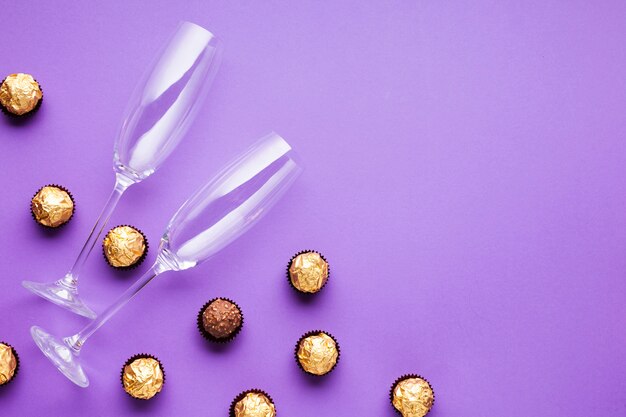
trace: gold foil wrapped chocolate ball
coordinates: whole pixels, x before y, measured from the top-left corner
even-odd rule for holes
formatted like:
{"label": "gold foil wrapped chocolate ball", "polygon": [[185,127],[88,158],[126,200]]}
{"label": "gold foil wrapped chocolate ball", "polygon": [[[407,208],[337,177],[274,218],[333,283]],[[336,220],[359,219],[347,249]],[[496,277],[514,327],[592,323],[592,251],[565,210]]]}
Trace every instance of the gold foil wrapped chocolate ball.
{"label": "gold foil wrapped chocolate ball", "polygon": [[307,293],[311,294],[319,292],[327,282],[329,275],[329,268],[328,263],[322,255],[315,251],[304,251],[295,255],[291,260],[288,267],[288,275],[291,285],[297,290],[303,293]]}
{"label": "gold foil wrapped chocolate ball", "polygon": [[54,185],[49,185],[41,188],[31,200],[31,210],[33,217],[40,225],[50,228],[57,228],[69,222],[73,215],[75,206],[71,195],[67,190],[62,187]]}
{"label": "gold foil wrapped chocolate ball", "polygon": [[433,389],[427,380],[420,376],[416,375],[407,375],[398,379],[391,388],[391,401],[394,408],[404,417],[423,417],[430,411],[434,403],[435,398]]}
{"label": "gold foil wrapped chocolate ball", "polygon": [[250,390],[239,395],[232,403],[230,413],[231,417],[276,417],[276,412],[275,406],[268,394],[258,390]]}
{"label": "gold foil wrapped chocolate ball", "polygon": [[139,265],[144,259],[147,252],[147,244],[146,239],[142,232],[131,226],[124,225],[115,227],[108,232],[103,241],[103,250],[105,258],[111,267],[122,269],[128,269]]}
{"label": "gold foil wrapped chocolate ball", "polygon": [[9,75],[5,78],[0,86],[0,105],[9,113],[13,115],[20,116],[24,115],[34,110],[40,103],[43,97],[42,91],[38,83],[30,74],[18,73]]}
{"label": "gold foil wrapped chocolate ball", "polygon": [[15,351],[11,346],[5,343],[0,343],[0,386],[7,384],[13,380],[16,376],[19,364],[19,360]]}
{"label": "gold foil wrapped chocolate ball", "polygon": [[123,367],[121,377],[124,390],[132,397],[137,399],[148,400],[152,398],[162,390],[165,379],[163,369],[160,362],[155,358],[149,355],[138,355],[129,359]]}
{"label": "gold foil wrapped chocolate ball", "polygon": [[216,342],[226,342],[232,340],[239,332],[243,325],[243,313],[237,304],[231,300],[224,298],[216,298],[206,303],[201,309],[198,316],[198,327],[202,335],[208,340]]}
{"label": "gold foil wrapped chocolate ball", "polygon": [[334,338],[328,333],[320,331],[314,331],[306,334],[299,340],[296,346],[296,359],[302,370],[310,374],[320,376],[324,375],[333,370],[338,362],[340,353],[338,344]]}

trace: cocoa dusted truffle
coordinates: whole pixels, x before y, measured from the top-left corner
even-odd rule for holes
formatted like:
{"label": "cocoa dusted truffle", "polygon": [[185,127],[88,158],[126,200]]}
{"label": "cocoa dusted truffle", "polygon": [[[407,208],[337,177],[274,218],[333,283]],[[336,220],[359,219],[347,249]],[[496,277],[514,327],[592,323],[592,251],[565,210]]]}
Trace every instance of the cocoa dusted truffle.
{"label": "cocoa dusted truffle", "polygon": [[240,393],[233,401],[230,410],[230,417],[276,417],[276,409],[272,399],[268,394],[260,390],[250,390]]}
{"label": "cocoa dusted truffle", "polygon": [[127,394],[134,398],[144,400],[148,400],[152,398],[162,390],[165,380],[165,376],[162,365],[158,359],[148,354],[140,354],[132,357],[126,362],[122,369],[121,379],[123,387]]}
{"label": "cocoa dusted truffle", "polygon": [[300,252],[293,256],[288,265],[288,275],[289,281],[293,288],[300,292],[312,294],[321,290],[327,282],[329,275],[329,265],[325,258],[318,252],[309,250]]}
{"label": "cocoa dusted truffle", "polygon": [[68,190],[63,187],[56,185],[48,185],[41,188],[34,196],[31,201],[31,212],[36,222],[45,227],[52,228],[57,228],[69,222],[73,215],[75,208],[74,200]]}
{"label": "cocoa dusted truffle", "polygon": [[43,97],[43,94],[39,84],[30,74],[20,73],[8,75],[3,81],[0,87],[0,104],[5,112],[11,115],[18,116],[22,116],[27,114],[38,108]]}
{"label": "cocoa dusted truffle", "polygon": [[115,268],[122,269],[128,269],[136,267],[144,260],[147,253],[147,240],[142,232],[136,228],[126,225],[114,227],[108,232],[103,241],[103,252],[106,260],[109,265]]}
{"label": "cocoa dusted truffle", "polygon": [[320,331],[313,331],[307,333],[301,337],[296,346],[295,352],[296,360],[302,370],[309,374],[319,376],[326,375],[334,369],[338,362],[340,353],[338,344],[335,338],[326,332]]}
{"label": "cocoa dusted truffle", "polygon": [[232,340],[239,332],[243,325],[243,313],[237,304],[231,300],[224,298],[216,298],[206,303],[201,309],[198,315],[198,327],[202,335],[208,340],[216,342],[226,342]]}
{"label": "cocoa dusted truffle", "polygon": [[424,417],[431,409],[435,400],[434,392],[429,382],[424,378],[418,375],[412,374],[410,375],[405,375],[397,379],[392,386],[390,396],[391,402],[396,411],[404,417]]}
{"label": "cocoa dusted truffle", "polygon": [[6,343],[0,343],[0,386],[6,385],[14,379],[17,374],[19,367],[19,359],[16,352],[13,347]]}

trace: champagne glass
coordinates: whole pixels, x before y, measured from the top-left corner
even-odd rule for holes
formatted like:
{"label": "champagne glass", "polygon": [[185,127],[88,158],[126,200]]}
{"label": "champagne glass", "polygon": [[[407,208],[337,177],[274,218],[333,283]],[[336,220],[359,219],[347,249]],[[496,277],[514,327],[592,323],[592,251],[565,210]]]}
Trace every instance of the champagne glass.
{"label": "champagne glass", "polygon": [[78,294],[78,280],[85,263],[119,200],[128,187],[145,179],[156,170],[178,145],[194,118],[219,66],[221,55],[221,43],[213,34],[201,27],[189,22],[181,22],[174,33],[138,84],[129,102],[114,149],[114,169],[116,181],[114,189],[69,272],[57,282],[49,283],[22,281],[23,286],[38,295],[73,312],[94,319],[96,315],[84,302]]}
{"label": "champagne glass", "polygon": [[197,191],[188,201],[184,203],[170,221],[161,240],[155,264],[96,319],[72,336],[58,339],[37,326],[31,327],[31,335],[38,346],[51,362],[68,378],[80,387],[86,387],[90,384],[79,360],[79,354],[87,339],[155,277],[167,271],[179,271],[191,268],[213,256],[255,224],[273,205],[301,172],[301,168],[289,144],[275,133],[271,133],[258,142]]}

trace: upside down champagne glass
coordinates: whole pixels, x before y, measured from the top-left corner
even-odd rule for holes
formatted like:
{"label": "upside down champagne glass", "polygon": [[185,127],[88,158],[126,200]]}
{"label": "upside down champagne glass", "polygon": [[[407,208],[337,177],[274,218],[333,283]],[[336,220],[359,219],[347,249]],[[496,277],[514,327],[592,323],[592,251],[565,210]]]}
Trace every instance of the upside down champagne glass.
{"label": "upside down champagne glass", "polygon": [[193,120],[219,66],[221,54],[221,44],[215,36],[203,28],[190,22],[181,22],[174,33],[138,84],[129,102],[114,149],[114,169],[116,181],[114,189],[69,272],[58,281],[49,284],[23,280],[23,286],[38,295],[62,307],[89,318],[95,318],[96,314],[84,302],[78,294],[78,280],[85,263],[119,200],[128,187],[145,179],[155,171],[177,146]]}
{"label": "upside down champagne glass", "polygon": [[289,144],[273,132],[262,139],[229,165],[185,202],[170,221],[161,240],[158,254],[154,265],[96,319],[72,336],[58,339],[37,326],[31,327],[31,335],[38,346],[51,362],[68,378],[81,387],[88,387],[89,381],[80,363],[79,354],[87,339],[155,277],[167,271],[179,271],[191,268],[213,256],[255,224],[273,205],[301,172],[301,168]]}

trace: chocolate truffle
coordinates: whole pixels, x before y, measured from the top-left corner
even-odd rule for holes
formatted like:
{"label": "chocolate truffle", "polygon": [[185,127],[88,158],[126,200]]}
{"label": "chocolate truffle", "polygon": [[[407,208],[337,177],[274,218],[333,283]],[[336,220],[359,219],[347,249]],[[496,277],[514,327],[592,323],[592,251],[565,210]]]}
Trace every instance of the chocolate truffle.
{"label": "chocolate truffle", "polygon": [[48,185],[41,188],[34,196],[31,201],[31,210],[33,217],[40,225],[50,228],[57,228],[67,223],[72,217],[74,212],[75,206],[72,196],[65,188],[54,185]]}
{"label": "chocolate truffle", "polygon": [[142,354],[131,357],[126,363],[122,369],[122,374],[121,378],[124,389],[130,396],[137,399],[148,400],[152,398],[160,392],[164,384],[165,378],[164,372],[160,361],[151,355]]}
{"label": "chocolate truffle", "polygon": [[19,73],[10,75],[5,78],[0,86],[0,104],[6,112],[13,115],[20,116],[24,115],[34,110],[41,102],[43,95],[42,91],[37,81],[29,74]]}
{"label": "chocolate truffle", "polygon": [[310,374],[320,376],[324,375],[332,371],[338,362],[340,353],[338,344],[334,338],[330,334],[320,331],[314,331],[303,335],[296,345],[296,359],[302,370]]}
{"label": "chocolate truffle", "polygon": [[108,232],[103,241],[103,250],[105,258],[110,266],[120,269],[126,269],[138,266],[144,260],[147,253],[147,242],[145,237],[141,231],[131,226],[124,225],[115,227]]}
{"label": "chocolate truffle", "polygon": [[319,253],[315,251],[303,251],[295,255],[291,260],[288,267],[288,277],[292,286],[298,291],[311,294],[320,291],[327,281],[329,276],[329,268],[328,263],[324,257]]}
{"label": "chocolate truffle", "polygon": [[249,390],[238,395],[231,405],[230,416],[233,417],[276,417],[276,412],[275,406],[269,395],[259,390]]}
{"label": "chocolate truffle", "polygon": [[434,403],[435,398],[433,389],[428,381],[419,375],[405,375],[396,380],[391,389],[391,401],[394,408],[404,417],[423,417],[430,411]]}
{"label": "chocolate truffle", "polygon": [[0,343],[0,386],[7,384],[16,376],[18,369],[19,364],[19,360],[15,351],[11,346],[5,343]]}
{"label": "chocolate truffle", "polygon": [[204,337],[211,341],[222,342],[230,341],[238,334],[242,327],[243,323],[243,315],[241,310],[237,304],[230,300],[225,298],[217,298],[210,301],[203,306],[198,316],[198,327]]}

